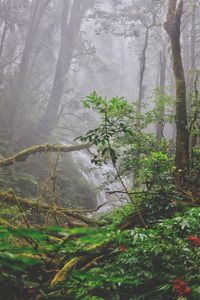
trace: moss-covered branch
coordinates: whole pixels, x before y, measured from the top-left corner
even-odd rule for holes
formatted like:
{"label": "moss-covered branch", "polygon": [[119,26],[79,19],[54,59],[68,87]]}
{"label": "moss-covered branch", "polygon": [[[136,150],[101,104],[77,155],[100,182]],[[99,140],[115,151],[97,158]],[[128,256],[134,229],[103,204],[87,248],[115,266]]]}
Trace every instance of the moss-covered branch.
{"label": "moss-covered branch", "polygon": [[61,213],[61,214],[66,216],[80,221],[90,226],[100,226],[104,225],[102,223],[87,217],[87,216],[80,213],[71,209],[59,206],[54,206],[46,204],[38,205],[38,203],[36,199],[26,199],[19,196],[15,196],[14,198],[12,192],[1,192],[0,190],[0,201],[3,201],[12,204],[16,204],[16,198],[18,203],[26,209],[34,209],[42,213],[45,212],[53,211],[58,214]]}
{"label": "moss-covered branch", "polygon": [[6,220],[5,220],[2,218],[0,218],[0,226],[4,226],[10,229],[17,229],[17,227],[11,224]]}
{"label": "moss-covered branch", "polygon": [[83,143],[85,144],[74,145],[70,146],[57,144],[46,144],[36,145],[25,149],[14,155],[4,159],[0,160],[0,167],[3,167],[15,164],[16,162],[25,161],[30,155],[38,153],[49,152],[69,152],[78,151],[83,149],[87,149],[91,147],[93,145],[90,143]]}

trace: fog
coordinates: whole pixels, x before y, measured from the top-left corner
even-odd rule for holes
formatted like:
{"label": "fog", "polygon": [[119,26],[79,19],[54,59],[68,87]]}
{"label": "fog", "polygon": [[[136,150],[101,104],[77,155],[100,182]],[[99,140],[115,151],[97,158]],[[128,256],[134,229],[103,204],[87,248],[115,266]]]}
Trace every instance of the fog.
{"label": "fog", "polygon": [[[116,96],[123,97],[131,103],[135,102],[140,113],[155,108],[155,89],[160,88],[173,99],[175,95],[173,73],[171,67],[171,55],[168,37],[163,27],[166,15],[167,1],[161,0],[134,0],[130,1],[108,0],[0,0],[0,133],[2,146],[0,150],[2,157],[33,145],[49,143],[70,145],[77,144],[77,137],[96,127],[99,122],[99,116],[94,112],[84,108],[81,101],[94,90],[98,95],[110,99]],[[105,194],[98,193],[98,182],[102,183],[104,179],[98,179],[88,162],[89,152],[85,151],[87,166],[85,171],[84,154],[78,160],[68,155],[68,163],[62,155],[59,159],[58,170],[58,178],[61,171],[62,179],[58,179],[58,193],[62,200],[70,206],[80,205],[92,208],[101,202],[105,201]],[[199,4],[197,0],[185,2],[182,26],[182,52],[188,89],[192,87],[194,79],[194,70],[198,70],[200,64],[199,51]],[[44,182],[49,175],[49,171],[56,156],[44,158],[39,156],[26,163],[21,164],[16,171],[20,174],[27,173],[34,178],[35,182],[27,182],[27,192],[24,183],[21,184],[25,195],[37,195],[44,191]],[[165,122],[162,132],[169,139],[174,137],[174,124]],[[146,129],[156,134],[156,123]],[[12,177],[9,187],[16,188],[16,183]],[[174,105],[170,104],[170,112],[174,110]]]}

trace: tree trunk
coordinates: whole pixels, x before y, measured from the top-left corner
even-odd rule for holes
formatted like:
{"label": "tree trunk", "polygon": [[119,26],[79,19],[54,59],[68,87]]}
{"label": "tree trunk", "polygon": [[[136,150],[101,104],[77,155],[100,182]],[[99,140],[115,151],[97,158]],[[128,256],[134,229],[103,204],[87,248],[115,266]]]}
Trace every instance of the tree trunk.
{"label": "tree trunk", "polygon": [[[23,110],[26,105],[26,90],[31,57],[32,57],[33,48],[40,23],[44,12],[50,0],[40,1],[36,0],[32,2],[32,9],[30,18],[31,18],[30,24],[27,32],[24,49],[23,51],[22,58],[20,63],[17,83],[16,92],[16,100],[14,104],[13,110],[13,114],[12,123],[13,131],[18,137],[18,130],[20,133],[24,130],[24,126],[26,118],[26,111]],[[16,132],[17,129],[17,134]]]}
{"label": "tree trunk", "polygon": [[179,3],[177,8],[177,0],[169,0],[168,5],[167,21],[164,23],[164,27],[170,37],[172,53],[173,67],[174,75],[176,83],[176,116],[175,120],[176,122],[176,144],[175,165],[177,170],[176,177],[176,181],[177,185],[184,185],[186,179],[189,163],[189,139],[187,119],[186,104],[186,88],[185,79],[182,60],[181,54],[180,37],[180,29],[182,13],[184,1],[182,0]]}
{"label": "tree trunk", "polygon": [[148,44],[149,36],[149,27],[146,28],[144,44],[140,60],[140,65],[139,82],[139,88],[138,95],[137,110],[139,114],[140,114],[142,106],[142,102],[144,94],[144,88],[143,84],[144,76],[146,65],[146,52]]}
{"label": "tree trunk", "polygon": [[3,28],[3,29],[0,45],[0,58],[2,56],[4,45],[5,40],[7,31],[8,30],[8,26],[5,21]]}
{"label": "tree trunk", "polygon": [[191,70],[195,70],[196,68],[196,38],[197,34],[196,29],[196,7],[193,7],[193,9],[191,17],[191,30],[190,45],[191,57],[190,68]]}
{"label": "tree trunk", "polygon": [[185,78],[187,79],[189,78],[190,64],[190,48],[189,31],[188,27],[189,23],[188,21],[189,20],[185,21],[183,30],[182,31],[182,35],[183,47],[182,45],[183,51],[183,63]]}
{"label": "tree trunk", "polygon": [[88,8],[91,1],[81,0],[74,0],[72,5],[70,17],[68,22],[69,6],[69,1],[63,0],[63,6],[61,22],[61,35],[60,48],[53,85],[47,107],[45,113],[40,121],[38,126],[37,131],[42,138],[49,135],[55,127],[58,120],[59,109],[64,90],[65,82],[65,78],[68,71],[69,71],[74,51],[82,20]]}
{"label": "tree trunk", "polygon": [[[166,72],[166,67],[167,63],[166,56],[166,43],[163,43],[162,51],[160,53],[160,79],[159,83],[160,91],[161,95],[164,95],[165,91]],[[163,104],[160,110],[160,113],[158,121],[156,128],[156,136],[158,140],[161,140],[163,138],[164,120],[164,115],[165,109],[164,104]]]}

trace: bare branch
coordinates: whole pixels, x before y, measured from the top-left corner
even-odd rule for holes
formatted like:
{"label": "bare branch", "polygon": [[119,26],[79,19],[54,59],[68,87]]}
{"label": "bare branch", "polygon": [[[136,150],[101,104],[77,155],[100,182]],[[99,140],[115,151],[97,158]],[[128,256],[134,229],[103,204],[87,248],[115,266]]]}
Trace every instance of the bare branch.
{"label": "bare branch", "polygon": [[25,161],[30,155],[38,153],[49,152],[69,152],[78,151],[83,149],[87,149],[91,147],[93,145],[90,143],[83,143],[85,144],[66,146],[68,145],[56,144],[46,144],[36,145],[25,149],[14,155],[2,160],[0,160],[0,167],[3,167],[15,164],[16,162]]}

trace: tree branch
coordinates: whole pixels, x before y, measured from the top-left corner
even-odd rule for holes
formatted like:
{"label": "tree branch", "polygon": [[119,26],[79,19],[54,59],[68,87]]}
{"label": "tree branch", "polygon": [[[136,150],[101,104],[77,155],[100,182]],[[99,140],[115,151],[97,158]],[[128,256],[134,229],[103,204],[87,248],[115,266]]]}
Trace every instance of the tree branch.
{"label": "tree branch", "polygon": [[23,150],[16,154],[5,159],[0,160],[0,167],[3,167],[15,164],[16,162],[25,161],[30,155],[38,153],[49,152],[69,152],[78,151],[83,149],[87,149],[91,147],[93,145],[90,143],[83,143],[85,144],[73,145],[71,146],[55,144],[43,144],[30,147]]}
{"label": "tree branch", "polygon": [[81,213],[69,208],[62,207],[54,205],[54,206],[46,204],[40,205],[38,205],[38,202],[34,199],[26,199],[16,195],[14,200],[12,192],[4,192],[0,191],[0,201],[3,201],[12,204],[16,204],[16,200],[22,206],[26,209],[35,209],[37,212],[39,209],[39,212],[43,213],[51,211],[54,211],[55,213],[65,215],[66,217],[70,217],[78,220],[90,226],[101,226],[105,225],[104,223],[97,221],[87,217],[86,215],[81,214]]}

